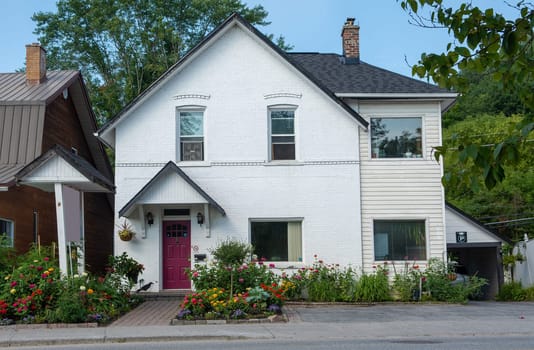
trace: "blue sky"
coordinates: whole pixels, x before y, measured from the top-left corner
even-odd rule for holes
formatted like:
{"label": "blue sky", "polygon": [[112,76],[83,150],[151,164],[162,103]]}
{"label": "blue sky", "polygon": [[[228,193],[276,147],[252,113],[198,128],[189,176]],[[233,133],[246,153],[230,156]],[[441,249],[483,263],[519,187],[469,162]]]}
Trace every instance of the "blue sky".
{"label": "blue sky", "polygon": [[[445,30],[424,29],[408,24],[409,17],[395,0],[244,0],[249,5],[261,4],[269,13],[268,19],[271,23],[268,27],[259,28],[262,32],[283,35],[288,43],[294,45],[294,52],[312,52],[341,53],[341,29],[346,17],[355,17],[360,27],[360,45],[361,59],[366,62],[411,77],[411,70],[408,64],[415,64],[422,52],[441,52],[450,40]],[[24,66],[25,45],[37,41],[37,36],[33,33],[35,26],[31,18],[33,13],[41,11],[55,11],[56,0],[1,0],[0,5],[0,72],[12,72]],[[473,0],[482,7],[492,6],[498,11],[513,15],[513,11],[501,0]],[[460,2],[456,0],[448,0],[454,5]]]}

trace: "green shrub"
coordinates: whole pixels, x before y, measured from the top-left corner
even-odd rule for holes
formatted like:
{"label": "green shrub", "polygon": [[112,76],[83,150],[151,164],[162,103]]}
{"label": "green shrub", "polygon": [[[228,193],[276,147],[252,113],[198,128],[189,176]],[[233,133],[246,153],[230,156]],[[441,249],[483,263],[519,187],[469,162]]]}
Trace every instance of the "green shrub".
{"label": "green shrub", "polygon": [[430,300],[460,303],[466,303],[469,297],[475,297],[479,295],[483,286],[487,284],[487,280],[474,276],[470,276],[469,279],[461,283],[452,283],[449,277],[451,273],[448,269],[447,265],[439,259],[431,258],[424,275],[425,277],[424,290],[428,292]]}
{"label": "green shrub", "polygon": [[388,278],[388,272],[386,268],[378,267],[376,272],[372,274],[362,274],[358,281],[355,296],[355,301],[360,302],[374,302],[387,301],[391,299],[390,292],[390,288]]}
{"label": "green shrub", "polygon": [[501,287],[499,292],[496,296],[496,300],[501,301],[522,301],[527,300],[527,290],[523,289],[519,282],[509,282],[511,283],[506,283]]}
{"label": "green shrub", "polygon": [[356,275],[351,267],[342,268],[337,264],[326,264],[322,261],[316,259],[311,268],[300,270],[298,274],[293,277],[293,283],[299,286],[301,291],[305,291],[305,296],[309,301],[326,302],[331,302],[340,301],[349,302],[354,300],[354,293],[356,289]]}
{"label": "green shrub", "polygon": [[216,287],[236,293],[245,293],[248,288],[253,288],[262,284],[269,285],[278,282],[280,278],[272,272],[271,268],[266,266],[263,262],[256,262],[244,263],[238,266],[228,266],[220,262],[210,266],[204,264],[196,264],[193,270],[189,271],[189,275],[194,284],[195,290],[207,290],[211,288]]}
{"label": "green shrub", "polygon": [[395,293],[396,298],[401,301],[408,301],[419,300],[419,292],[421,281],[423,277],[423,274],[419,268],[419,265],[414,263],[410,265],[406,262],[403,269],[401,273],[396,273],[394,277],[392,288]]}
{"label": "green shrub", "polygon": [[235,265],[239,265],[249,259],[252,252],[252,247],[250,244],[229,238],[219,244],[212,252],[215,259],[220,263],[227,266]]}

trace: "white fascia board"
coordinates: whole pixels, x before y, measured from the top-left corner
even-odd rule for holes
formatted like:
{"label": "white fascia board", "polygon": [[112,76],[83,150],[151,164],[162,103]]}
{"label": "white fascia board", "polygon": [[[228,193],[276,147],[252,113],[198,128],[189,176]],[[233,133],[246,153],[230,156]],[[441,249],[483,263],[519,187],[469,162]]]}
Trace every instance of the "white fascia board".
{"label": "white fascia board", "polygon": [[335,95],[341,98],[352,98],[387,99],[445,99],[454,98],[458,97],[459,93],[335,93]]}

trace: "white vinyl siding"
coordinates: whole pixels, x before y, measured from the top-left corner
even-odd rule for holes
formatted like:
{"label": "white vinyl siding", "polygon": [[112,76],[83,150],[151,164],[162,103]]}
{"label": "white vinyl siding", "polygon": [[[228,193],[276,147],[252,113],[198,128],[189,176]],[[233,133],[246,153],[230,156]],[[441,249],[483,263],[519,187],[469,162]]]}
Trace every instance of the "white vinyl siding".
{"label": "white vinyl siding", "polygon": [[433,257],[443,258],[445,252],[444,199],[441,183],[442,170],[440,164],[436,162],[433,156],[432,146],[441,145],[440,130],[440,112],[438,103],[429,103],[397,104],[385,104],[359,103],[360,114],[368,120],[377,116],[386,117],[422,117],[423,131],[423,158],[409,159],[371,159],[370,146],[370,131],[364,131],[360,133],[362,220],[362,243],[364,268],[368,271],[372,270],[372,265],[376,263],[374,255],[373,220],[425,220],[426,224],[427,252],[426,260]]}

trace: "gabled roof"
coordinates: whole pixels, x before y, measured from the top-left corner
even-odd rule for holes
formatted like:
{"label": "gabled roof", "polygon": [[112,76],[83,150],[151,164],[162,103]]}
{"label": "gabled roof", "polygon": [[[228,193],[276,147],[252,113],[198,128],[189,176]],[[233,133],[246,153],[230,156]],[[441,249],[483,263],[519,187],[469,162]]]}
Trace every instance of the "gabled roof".
{"label": "gabled roof", "polygon": [[144,91],[133,100],[120,112],[112,119],[105,124],[98,132],[99,137],[105,134],[115,127],[120,120],[124,117],[142,100],[158,87],[161,83],[175,72],[198,52],[208,45],[209,42],[222,32],[236,23],[239,23],[242,27],[247,29],[281,57],[280,58],[287,62],[325,93],[329,98],[337,104],[357,121],[364,128],[368,128],[368,122],[347,104],[343,100],[339,98],[315,76],[304,69],[288,57],[287,53],[282,50],[263,34],[238,14],[235,13],[229,17],[220,25],[211,32],[199,43],[163,74]]}
{"label": "gabled roof", "polygon": [[[80,156],[67,150],[63,147],[59,145],[54,145],[53,147],[30,163],[18,172],[15,176],[17,182],[25,183],[30,177],[51,160],[56,157],[60,158],[66,162],[87,180],[80,183],[70,177],[64,180],[56,174],[51,174],[50,177],[57,177],[57,181],[71,186],[71,184],[79,189],[95,192],[114,192],[115,187],[111,181],[107,177],[102,174],[87,161]],[[35,183],[37,187],[41,188],[41,183]],[[47,183],[45,186],[53,185],[53,183]],[[29,182],[27,184],[33,184]]]}
{"label": "gabled roof", "polygon": [[25,73],[0,73],[0,104],[5,105],[24,105],[47,104],[52,101],[61,94],[63,90],[71,85],[74,80],[78,78],[79,72],[72,70],[65,70],[61,71],[48,71],[46,74],[46,80],[39,84],[31,86],[26,84],[26,77]]}
{"label": "gabled roof", "polygon": [[451,95],[450,91],[428,83],[398,74],[369,64],[362,61],[355,63],[346,64],[344,56],[336,54],[314,53],[288,53],[289,60],[299,65],[315,77],[330,90],[337,94],[362,94],[379,93],[383,94],[387,93],[396,94],[428,94]]}
{"label": "gabled roof", "polygon": [[25,73],[0,73],[0,186],[5,187],[14,184],[14,168],[19,170],[42,154],[43,133],[47,106],[67,89],[68,93],[72,98],[74,107],[78,115],[83,134],[96,167],[99,171],[109,179],[113,179],[113,173],[109,161],[102,145],[93,134],[97,128],[96,119],[92,109],[83,79],[79,71],[68,70],[64,71],[47,71],[45,82],[35,85],[27,85]]}
{"label": "gabled roof", "polygon": [[448,202],[445,203],[447,209],[448,209],[463,217],[465,219],[469,221],[476,226],[477,226],[482,230],[490,234],[495,236],[497,238],[510,244],[512,244],[512,243],[511,239],[503,235],[502,235],[498,232],[489,228],[479,221],[464,211]]}
{"label": "gabled roof", "polygon": [[181,178],[199,194],[208,203],[214,207],[224,216],[226,215],[224,209],[184,172],[173,162],[169,161],[137,194],[119,211],[119,217],[123,216],[133,208],[136,204],[143,196],[144,194],[149,192],[153,186],[161,180],[165,175],[168,171],[172,172],[176,174]]}

